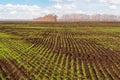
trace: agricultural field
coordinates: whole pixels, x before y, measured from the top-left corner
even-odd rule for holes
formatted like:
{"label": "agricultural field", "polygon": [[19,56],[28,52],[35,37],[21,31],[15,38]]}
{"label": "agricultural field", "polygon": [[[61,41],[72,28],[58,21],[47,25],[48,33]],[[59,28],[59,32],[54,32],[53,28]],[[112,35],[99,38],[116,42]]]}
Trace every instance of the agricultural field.
{"label": "agricultural field", "polygon": [[120,80],[120,23],[118,22],[73,22],[69,23],[69,22],[46,23],[35,22],[0,22],[0,80],[54,80]]}

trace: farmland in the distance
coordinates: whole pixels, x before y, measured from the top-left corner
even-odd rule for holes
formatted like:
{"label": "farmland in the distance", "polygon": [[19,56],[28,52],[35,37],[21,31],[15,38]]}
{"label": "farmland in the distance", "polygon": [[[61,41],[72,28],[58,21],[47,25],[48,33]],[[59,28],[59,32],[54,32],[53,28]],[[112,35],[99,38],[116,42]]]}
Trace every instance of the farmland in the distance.
{"label": "farmland in the distance", "polygon": [[67,22],[51,23],[27,22],[0,22],[0,79],[7,80],[120,80],[120,22],[80,22],[72,23]]}

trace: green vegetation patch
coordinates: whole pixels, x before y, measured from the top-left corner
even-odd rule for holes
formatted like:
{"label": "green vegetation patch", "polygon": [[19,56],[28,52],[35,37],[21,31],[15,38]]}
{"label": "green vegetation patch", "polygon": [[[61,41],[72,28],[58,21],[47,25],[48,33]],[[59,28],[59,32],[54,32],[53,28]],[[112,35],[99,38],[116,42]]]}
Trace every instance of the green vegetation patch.
{"label": "green vegetation patch", "polygon": [[13,35],[5,33],[0,32],[0,38],[20,38],[20,37]]}
{"label": "green vegetation patch", "polygon": [[5,80],[5,79],[0,73],[0,80]]}

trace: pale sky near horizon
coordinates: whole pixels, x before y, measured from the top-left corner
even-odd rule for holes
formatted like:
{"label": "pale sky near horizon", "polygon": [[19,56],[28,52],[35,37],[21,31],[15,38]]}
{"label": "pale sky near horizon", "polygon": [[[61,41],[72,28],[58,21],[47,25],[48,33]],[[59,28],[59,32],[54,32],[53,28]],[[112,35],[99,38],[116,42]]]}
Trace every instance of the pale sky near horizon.
{"label": "pale sky near horizon", "polygon": [[0,19],[30,19],[35,18],[41,16],[43,16],[47,14],[58,14],[56,15],[60,16],[64,14],[80,13],[89,14],[111,14],[120,15],[120,0],[0,0]]}

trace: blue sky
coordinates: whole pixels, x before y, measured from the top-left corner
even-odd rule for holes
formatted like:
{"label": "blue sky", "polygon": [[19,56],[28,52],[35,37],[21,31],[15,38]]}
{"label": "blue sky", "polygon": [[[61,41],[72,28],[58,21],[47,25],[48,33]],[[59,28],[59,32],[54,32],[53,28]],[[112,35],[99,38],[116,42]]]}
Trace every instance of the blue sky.
{"label": "blue sky", "polygon": [[56,15],[60,16],[64,14],[82,13],[83,14],[111,14],[120,15],[120,0],[0,0],[0,19],[30,19],[35,18],[41,16],[43,16],[47,14],[58,14]]}
{"label": "blue sky", "polygon": [[50,0],[0,0],[0,4],[10,4],[17,5],[15,4],[28,5],[36,5],[44,7],[48,6],[53,4],[55,2],[51,2]]}

